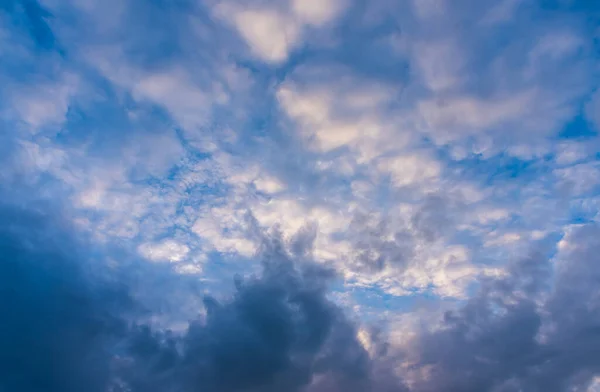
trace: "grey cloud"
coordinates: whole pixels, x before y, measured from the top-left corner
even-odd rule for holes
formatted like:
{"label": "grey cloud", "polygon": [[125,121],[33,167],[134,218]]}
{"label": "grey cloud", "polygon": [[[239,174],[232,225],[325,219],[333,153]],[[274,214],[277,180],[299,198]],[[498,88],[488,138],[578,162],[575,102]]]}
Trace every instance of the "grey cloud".
{"label": "grey cloud", "polygon": [[300,256],[310,254],[314,247],[314,242],[316,238],[317,234],[317,225],[313,223],[314,224],[309,224],[299,230],[294,236],[291,241],[291,245],[290,247],[293,254]]}
{"label": "grey cloud", "polygon": [[[0,331],[0,390],[67,392],[89,391],[259,391],[452,391],[569,391],[586,386],[600,370],[600,320],[597,264],[600,228],[593,224],[575,227],[567,234],[553,264],[549,262],[545,248],[508,264],[506,276],[480,280],[480,291],[455,310],[446,312],[438,329],[420,332],[408,347],[397,352],[374,334],[369,353],[357,339],[357,328],[341,309],[327,299],[327,284],[334,275],[326,268],[305,261],[299,263],[287,249],[291,245],[276,233],[256,232],[262,240],[263,273],[236,281],[236,292],[227,300],[205,297],[206,317],[196,317],[184,331],[173,331],[147,323],[133,300],[144,276],[119,273],[85,256],[86,248],[56,221],[38,212],[24,211],[12,205],[1,209],[0,309],[4,316]],[[396,373],[429,368],[428,377],[416,379],[408,390]],[[173,288],[181,277],[170,275],[173,282]],[[310,244],[310,233],[300,243]]]}
{"label": "grey cloud", "polygon": [[351,223],[348,231],[350,239],[354,248],[350,261],[353,268],[363,272],[378,272],[388,267],[392,267],[402,269],[407,267],[413,255],[414,249],[414,237],[408,230],[394,228],[389,219],[379,217],[373,214],[357,213]]}
{"label": "grey cloud", "polygon": [[[298,264],[286,249],[287,245],[276,233],[263,236],[263,270],[260,275],[236,280],[236,291],[229,300],[221,301],[209,296],[204,299],[206,317],[196,317],[185,331],[172,331],[146,322],[147,312],[159,309],[158,304],[135,304],[141,285],[155,285],[157,272],[176,283],[160,287],[175,287],[184,282],[181,277],[164,270],[153,273],[152,268],[123,263],[125,270],[90,259],[83,242],[43,213],[23,211],[12,205],[2,207],[0,231],[1,260],[0,269],[0,309],[4,315],[0,333],[0,390],[65,392],[94,391],[282,391],[369,391],[383,379],[374,378],[376,367],[366,350],[357,340],[356,327],[347,319],[342,310],[326,298],[328,282],[333,276],[331,270],[306,262]],[[398,379],[385,379],[385,387],[402,388]]]}
{"label": "grey cloud", "polygon": [[109,379],[111,354],[107,348],[118,340],[125,327],[124,321],[119,315],[127,306],[128,298],[121,288],[106,281],[99,275],[94,275],[92,265],[79,264],[74,256],[80,250],[71,246],[72,242],[61,230],[58,224],[47,219],[40,214],[2,206],[0,212],[0,312],[2,320],[0,327],[0,390],[30,392],[45,390],[49,392],[104,391]]}
{"label": "grey cloud", "polygon": [[[597,354],[600,342],[600,320],[597,315],[598,277],[593,268],[597,261],[600,229],[595,225],[577,227],[568,234],[566,247],[561,248],[554,264],[549,261],[547,249],[534,249],[530,255],[510,262],[503,277],[481,279],[478,292],[457,309],[445,313],[439,328],[432,331],[418,331],[418,337],[404,350],[387,349],[385,341],[373,342],[371,358],[356,339],[356,329],[339,310],[325,299],[326,282],[331,276],[330,272],[314,266],[296,268],[286,249],[288,245],[278,234],[263,235],[264,270],[262,275],[237,282],[237,292],[230,301],[220,302],[212,298],[206,298],[207,320],[193,324],[183,337],[172,338],[162,333],[149,337],[148,330],[143,330],[143,355],[134,361],[136,372],[141,368],[149,369],[138,380],[151,380],[142,390],[150,390],[148,385],[163,385],[157,391],[181,382],[181,390],[222,390],[277,391],[281,390],[334,391],[338,390],[363,391],[493,391],[569,391],[584,388],[600,370]],[[396,374],[419,369],[429,376],[417,379],[407,390]],[[150,365],[139,366],[151,358]]]}
{"label": "grey cloud", "polygon": [[451,200],[436,194],[431,194],[426,196],[423,202],[416,213],[412,216],[411,221],[413,227],[428,241],[434,241],[444,234],[450,229],[452,225],[450,209],[458,207],[451,205]]}
{"label": "grey cloud", "polygon": [[408,222],[400,221],[393,222],[384,210],[381,214],[360,212],[356,213],[346,233],[354,248],[350,262],[352,267],[362,272],[378,272],[388,267],[402,270],[410,265],[414,259],[416,246],[420,243],[432,243],[451,233],[456,213],[465,205],[456,197],[434,193],[427,195],[418,203],[414,207],[414,211],[407,218]]}
{"label": "grey cloud", "polygon": [[238,282],[236,293],[230,301],[221,303],[210,297],[206,299],[208,314],[203,322],[193,323],[180,342],[182,348],[178,363],[169,372],[177,375],[175,382],[181,382],[188,390],[230,391],[247,390],[251,391],[318,390],[325,384],[328,390],[369,390],[369,356],[356,339],[356,330],[339,309],[326,299],[324,279],[329,279],[331,272],[314,266],[296,269],[280,238],[266,238],[263,249],[264,267],[262,275]]}
{"label": "grey cloud", "polygon": [[598,225],[589,225],[576,229],[568,239],[576,250],[566,255],[562,265],[554,270],[545,253],[538,253],[509,264],[506,277],[482,281],[479,293],[471,298],[458,310],[445,313],[440,329],[422,334],[412,352],[418,359],[418,367],[432,367],[431,376],[418,382],[415,391],[560,391],[583,390],[600,371],[600,362],[597,357],[600,340],[600,320],[597,315],[598,277],[593,266],[598,263]]}

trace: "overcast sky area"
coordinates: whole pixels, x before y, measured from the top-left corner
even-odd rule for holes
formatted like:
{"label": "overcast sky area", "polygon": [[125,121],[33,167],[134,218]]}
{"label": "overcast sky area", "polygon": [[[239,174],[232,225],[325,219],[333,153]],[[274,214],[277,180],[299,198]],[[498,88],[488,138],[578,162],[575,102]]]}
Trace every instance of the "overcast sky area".
{"label": "overcast sky area", "polygon": [[600,392],[600,2],[593,0],[0,0],[0,392]]}

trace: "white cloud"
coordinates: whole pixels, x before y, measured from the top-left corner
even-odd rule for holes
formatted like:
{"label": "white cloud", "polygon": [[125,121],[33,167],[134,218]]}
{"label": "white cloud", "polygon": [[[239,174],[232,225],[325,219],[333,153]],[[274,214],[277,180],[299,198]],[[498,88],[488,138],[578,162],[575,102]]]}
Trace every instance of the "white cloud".
{"label": "white cloud", "polygon": [[177,242],[171,239],[167,239],[157,243],[147,243],[141,244],[138,248],[139,253],[144,257],[150,260],[160,262],[162,261],[179,262],[185,259],[189,252],[189,247],[183,244]]}
{"label": "white cloud", "polygon": [[494,127],[513,122],[525,115],[532,106],[536,95],[534,91],[525,91],[502,99],[490,100],[484,100],[471,97],[463,97],[457,96],[450,98],[423,101],[419,103],[419,111],[427,125],[426,132],[430,133],[440,144],[460,139],[471,134],[484,133]]}
{"label": "white cloud", "polygon": [[74,75],[64,75],[63,79],[55,82],[38,83],[34,86],[24,87],[16,91],[12,99],[12,106],[17,117],[17,121],[21,121],[27,124],[30,132],[35,133],[39,132],[41,127],[59,127],[66,121],[66,117],[72,98],[78,93],[78,78]]}
{"label": "white cloud", "polygon": [[437,42],[422,42],[415,44],[414,55],[416,66],[426,86],[433,91],[437,92],[454,87],[461,83],[463,77],[461,74],[464,66],[464,62],[460,47],[449,39]]}
{"label": "white cloud", "polygon": [[286,15],[275,10],[266,9],[264,10],[229,10],[233,15],[233,22],[243,38],[245,39],[254,53],[261,58],[269,62],[278,63],[286,60],[290,51],[299,43],[301,32],[301,28],[295,20]]}
{"label": "white cloud", "polygon": [[556,149],[556,163],[559,165],[567,165],[572,164],[585,159],[588,155],[588,151],[583,143],[573,142],[565,142],[558,145]]}
{"label": "white cloud", "polygon": [[[148,70],[128,61],[121,47],[93,47],[85,52],[85,58],[91,66],[95,67],[109,80],[121,89],[131,94],[136,101],[144,103],[151,103],[164,107],[177,123],[186,133],[192,143],[203,150],[209,150],[214,147],[214,141],[199,131],[210,125],[213,120],[213,111],[217,107],[229,104],[231,99],[230,88],[235,90],[238,95],[243,96],[248,86],[242,72],[232,68],[230,64],[220,66],[212,73],[205,71],[200,72],[183,64],[177,64],[162,68]],[[130,110],[130,115],[134,120],[139,113]]]}
{"label": "white cloud", "polygon": [[321,25],[331,21],[337,16],[344,5],[344,0],[292,0],[292,9],[294,13],[299,19],[304,21],[309,24]]}
{"label": "white cloud", "polygon": [[234,205],[228,205],[219,207],[208,207],[203,209],[199,217],[191,229],[195,234],[199,236],[205,245],[205,250],[210,251],[217,251],[223,253],[237,253],[243,256],[248,257],[253,256],[257,248],[255,243],[248,239],[245,218],[245,211]]}
{"label": "white cloud", "polygon": [[[363,80],[340,69],[335,79],[327,79],[328,83],[319,85],[320,78],[327,78],[327,74],[320,74],[317,69],[314,76],[310,71],[306,72],[310,81],[306,83],[295,83],[292,77],[277,90],[278,102],[287,115],[296,121],[298,131],[310,148],[323,153],[342,147],[346,147],[356,154],[352,159],[357,163],[367,162],[391,149],[401,149],[411,140],[411,133],[401,131],[401,124],[396,117],[381,110],[393,97],[392,88],[372,81]],[[305,77],[301,72],[298,79]]]}
{"label": "white cloud", "polygon": [[20,141],[21,153],[18,160],[23,169],[27,171],[29,175],[35,176],[38,172],[52,172],[63,167],[67,158],[67,154],[63,149],[52,146],[43,146],[37,143],[26,141]]}
{"label": "white cloud", "polygon": [[426,154],[420,154],[415,152],[409,155],[401,155],[380,160],[377,166],[380,171],[386,173],[390,173],[393,184],[398,187],[417,185],[421,185],[424,192],[437,182],[442,172],[442,167],[437,161]]}
{"label": "white cloud", "polygon": [[281,191],[285,189],[285,186],[281,182],[274,178],[270,177],[260,177],[254,181],[256,188],[260,191],[267,193],[276,193]]}
{"label": "white cloud", "polygon": [[600,376],[595,376],[592,380],[586,392],[600,392]]}
{"label": "white cloud", "polygon": [[508,219],[510,216],[510,211],[504,208],[487,208],[483,207],[485,208],[475,209],[472,213],[474,219],[480,224],[486,224],[493,223],[504,220]]}
{"label": "white cloud", "polygon": [[516,233],[503,233],[501,234],[496,232],[492,232],[486,237],[488,237],[485,242],[485,246],[508,246],[519,241],[523,240],[522,234]]}
{"label": "white cloud", "polygon": [[417,15],[421,18],[426,18],[435,17],[443,15],[447,5],[445,0],[412,0],[412,4]]}
{"label": "white cloud", "polygon": [[343,8],[344,0],[292,0],[289,4],[281,3],[268,5],[262,4],[257,6],[252,4],[238,3],[234,1],[223,2],[215,7],[215,13],[219,18],[229,22],[233,25],[250,48],[254,55],[268,63],[277,64],[286,61],[292,51],[300,46],[305,37],[307,28],[311,27],[320,27],[334,20]]}
{"label": "white cloud", "polygon": [[559,186],[572,195],[580,195],[593,190],[600,185],[600,164],[597,162],[592,162],[590,163],[584,163],[560,169],[555,170],[555,174],[559,180]]}
{"label": "white cloud", "polygon": [[132,91],[135,98],[140,99],[147,99],[157,103],[163,104],[179,119],[181,124],[189,124],[191,120],[195,120],[198,111],[205,112],[207,111],[202,109],[208,107],[208,96],[200,89],[194,88],[193,83],[181,70],[175,70],[160,73],[145,75],[133,83]]}

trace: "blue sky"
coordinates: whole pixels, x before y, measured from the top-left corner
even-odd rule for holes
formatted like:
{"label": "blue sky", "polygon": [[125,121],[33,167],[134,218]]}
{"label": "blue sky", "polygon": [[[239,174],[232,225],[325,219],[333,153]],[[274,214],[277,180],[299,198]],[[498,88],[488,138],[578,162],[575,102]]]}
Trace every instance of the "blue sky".
{"label": "blue sky", "polygon": [[[540,321],[530,339],[539,345],[577,335],[570,323],[597,329],[598,278],[600,229],[600,5],[590,0],[317,0],[104,0],[6,0],[0,4],[0,196],[3,208],[42,211],[86,241],[85,257],[107,265],[126,263],[162,270],[226,302],[234,290],[233,275],[263,274],[265,254],[276,244],[298,265],[313,264],[334,272],[326,297],[353,321],[360,342],[372,358],[377,339],[385,339],[394,353],[381,360],[409,391],[455,390],[460,391],[575,390],[600,391],[600,365],[589,359],[570,369],[571,356],[556,365],[521,363],[521,373],[507,356],[496,357],[456,331],[458,325],[476,325],[475,309],[491,311],[481,329],[494,339],[517,345],[503,327],[521,331],[534,316]],[[199,300],[176,283],[167,283],[137,299],[149,306],[164,300],[170,312],[155,316],[162,328],[182,328],[190,314],[205,313]],[[505,372],[480,369],[484,362],[448,361],[452,349],[497,363]],[[570,300],[588,305],[568,321],[564,307]],[[520,320],[526,300],[531,314]],[[588,339],[600,346],[598,333]],[[465,376],[466,368],[480,376]]]}

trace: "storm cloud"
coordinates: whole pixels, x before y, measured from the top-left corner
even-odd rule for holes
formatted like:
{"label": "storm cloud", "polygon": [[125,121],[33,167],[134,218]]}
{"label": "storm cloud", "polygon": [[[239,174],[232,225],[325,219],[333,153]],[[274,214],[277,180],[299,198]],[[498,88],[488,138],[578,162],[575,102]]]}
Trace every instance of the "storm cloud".
{"label": "storm cloud", "polygon": [[598,297],[599,293],[597,266],[600,261],[598,253],[600,227],[592,224],[573,227],[564,239],[555,260],[551,262],[541,251],[534,251],[527,257],[522,256],[509,263],[506,274],[497,278],[482,280],[477,294],[468,299],[464,305],[455,310],[445,312],[433,330],[421,333],[407,352],[413,357],[415,368],[427,369],[427,376],[419,378],[414,387],[415,391],[455,391],[459,392],[484,391],[561,391],[586,390],[600,371],[598,356],[600,340],[600,320],[598,316]]}
{"label": "storm cloud", "polygon": [[[367,346],[358,339],[358,325],[351,321],[341,308],[328,299],[328,286],[335,277],[333,271],[308,261],[296,238],[287,243],[276,230],[262,235],[261,261],[263,265],[261,274],[234,278],[235,292],[223,300],[204,295],[202,313],[183,330],[170,330],[145,322],[147,309],[135,303],[132,287],[140,288],[139,273],[137,282],[129,281],[132,275],[86,254],[86,246],[56,216],[5,205],[2,209],[0,278],[2,322],[0,338],[0,386],[7,391],[226,391],[457,391],[561,391],[582,390],[600,370],[599,276],[595,271],[598,262],[600,229],[597,225],[576,226],[563,238],[562,246],[551,264],[541,248],[510,263],[504,275],[494,278],[482,278],[476,294],[455,309],[444,312],[437,326],[415,331],[416,337],[401,348],[388,343],[380,336]],[[183,278],[171,271],[173,283]]]}
{"label": "storm cloud", "polygon": [[92,265],[81,263],[79,258],[87,258],[75,244],[74,240],[62,230],[59,223],[36,212],[22,210],[17,207],[4,205],[0,209],[0,312],[2,320],[0,324],[0,389],[4,391],[18,391],[29,392],[45,390],[51,392],[84,391],[105,391],[110,377],[111,347],[121,336],[126,326],[121,314],[129,302],[125,291],[101,277]]}
{"label": "storm cloud", "polygon": [[[126,281],[132,277],[85,255],[86,248],[54,221],[38,212],[25,211],[5,206],[2,210],[1,306],[3,317],[0,339],[1,377],[0,386],[7,391],[159,391],[323,391],[365,391],[374,388],[373,367],[368,353],[357,339],[357,329],[340,308],[326,298],[328,283],[333,276],[332,271],[306,262],[297,266],[279,236],[267,237],[261,254],[263,269],[261,275],[235,279],[236,290],[231,298],[221,302],[209,295],[203,299],[206,315],[191,321],[185,331],[169,331],[142,322],[144,313],[134,301],[129,289],[140,284]],[[173,271],[172,280],[180,279]]]}

